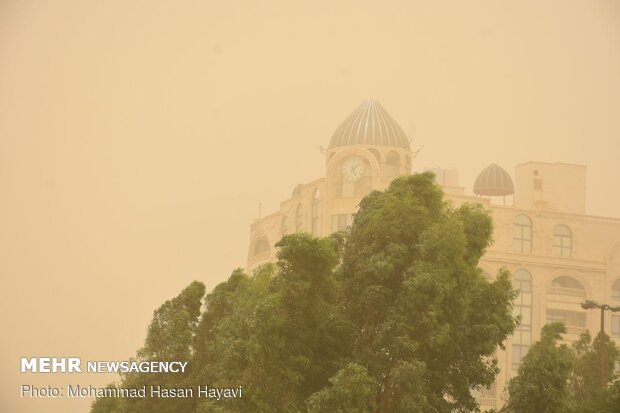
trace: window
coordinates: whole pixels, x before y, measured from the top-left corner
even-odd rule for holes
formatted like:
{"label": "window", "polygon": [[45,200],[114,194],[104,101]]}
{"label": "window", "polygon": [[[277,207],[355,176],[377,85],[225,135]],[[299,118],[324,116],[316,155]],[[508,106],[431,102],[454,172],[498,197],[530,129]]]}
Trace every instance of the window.
{"label": "window", "polygon": [[618,315],[612,315],[611,320],[611,335],[616,337],[620,337],[620,316]]}
{"label": "window", "polygon": [[554,230],[554,239],[553,250],[555,256],[564,257],[571,257],[572,253],[572,235],[570,229],[564,225],[557,225]]}
{"label": "window", "polygon": [[611,291],[612,300],[619,300],[620,302],[620,278],[613,283]]}
{"label": "window", "polygon": [[288,221],[287,216],[284,216],[281,221],[281,236],[283,237],[288,234]]}
{"label": "window", "polygon": [[548,309],[546,318],[548,322],[562,321],[568,326],[575,326],[586,327],[586,313],[582,312],[573,311],[557,309]]}
{"label": "window", "polygon": [[331,221],[331,232],[337,232],[345,229],[352,224],[353,217],[352,214],[333,214]]}
{"label": "window", "polygon": [[301,195],[302,189],[303,189],[303,185],[301,184],[299,184],[295,186],[292,193],[292,197],[295,197]]}
{"label": "window", "polygon": [[529,345],[517,345],[513,344],[512,346],[511,361],[512,367],[512,371],[513,377],[518,372],[518,368],[530,347]]}
{"label": "window", "polygon": [[493,282],[494,278],[489,272],[483,269],[481,269],[481,273],[485,280],[489,282]]}
{"label": "window", "polygon": [[542,191],[542,180],[540,179],[534,179],[534,190]]}
{"label": "window", "polygon": [[567,333],[573,335],[580,335],[586,331],[586,312],[580,312],[574,311],[555,309],[548,309],[547,311],[546,318],[547,322],[562,321],[566,325]]}
{"label": "window", "polygon": [[513,251],[523,253],[531,253],[532,249],[532,223],[529,217],[525,215],[520,215],[515,218],[514,224],[513,247]]}
{"label": "window", "polygon": [[381,156],[379,152],[375,149],[369,148],[371,149],[368,149],[375,157],[376,158],[378,163],[381,163]]}
{"label": "window", "polygon": [[269,251],[269,243],[266,237],[265,236],[261,236],[255,240],[254,245],[253,251],[253,255],[258,255],[265,252]]}
{"label": "window", "polygon": [[532,342],[532,277],[530,273],[522,268],[513,273],[513,288],[519,292],[519,294],[514,303],[513,312],[514,316],[521,316],[521,321],[515,330],[512,341],[512,369],[515,374],[523,357],[527,352]]}
{"label": "window", "polygon": [[312,207],[312,233],[315,237],[320,235],[320,209],[321,203],[320,194],[320,190],[316,189],[313,194]]}
{"label": "window", "polygon": [[397,152],[392,151],[387,154],[386,159],[386,170],[387,176],[394,177],[400,175],[400,157]]}
{"label": "window", "polygon": [[296,212],[296,232],[302,232],[304,229],[304,220],[303,209],[301,204],[300,203],[297,207]]}
{"label": "window", "polygon": [[547,294],[557,295],[578,297],[582,298],[586,298],[586,292],[584,287],[579,281],[574,278],[570,276],[561,276],[554,279],[551,283],[547,289]]}

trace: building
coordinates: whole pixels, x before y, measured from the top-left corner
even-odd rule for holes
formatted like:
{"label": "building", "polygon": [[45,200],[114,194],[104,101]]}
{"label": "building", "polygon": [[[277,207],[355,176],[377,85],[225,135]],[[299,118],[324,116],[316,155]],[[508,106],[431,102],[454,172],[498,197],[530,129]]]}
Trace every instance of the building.
{"label": "building", "polygon": [[[563,320],[567,326],[566,340],[574,341],[587,329],[595,333],[599,331],[600,312],[583,310],[579,305],[585,298],[620,306],[620,219],[585,215],[586,166],[560,163],[528,162],[516,166],[514,183],[508,172],[494,163],[483,170],[475,182],[473,195],[467,195],[459,183],[458,170],[433,169],[448,199],[457,205],[467,202],[480,202],[491,211],[494,223],[494,242],[480,262],[480,267],[490,280],[502,266],[512,272],[514,285],[520,292],[514,309],[522,318],[521,325],[507,342],[505,351],[498,351],[498,359],[501,370],[495,385],[478,395],[482,409],[500,407],[506,381],[515,374],[521,360],[533,342],[539,340],[541,327],[548,321]],[[255,221],[251,226],[250,242],[247,267],[251,269],[275,259],[275,243],[288,233],[305,231],[317,236],[324,236],[349,226],[360,199],[373,190],[384,190],[396,176],[411,172],[413,155],[409,140],[398,124],[376,100],[370,100],[361,104],[334,132],[325,154],[325,176],[294,188],[290,198],[282,202],[278,211]],[[607,312],[605,330],[620,344],[620,312],[612,315]]]}

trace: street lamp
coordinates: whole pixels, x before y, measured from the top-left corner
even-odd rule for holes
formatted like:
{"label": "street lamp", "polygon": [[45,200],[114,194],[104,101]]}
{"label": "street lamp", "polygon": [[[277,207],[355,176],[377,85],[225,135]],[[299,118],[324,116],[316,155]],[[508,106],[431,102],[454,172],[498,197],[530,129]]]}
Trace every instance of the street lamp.
{"label": "street lamp", "polygon": [[601,310],[601,316],[600,341],[599,343],[601,347],[600,356],[601,382],[601,384],[604,388],[605,384],[605,353],[604,330],[604,313],[607,309],[612,312],[620,312],[620,306],[611,306],[607,304],[599,304],[598,302],[591,300],[587,300],[581,303],[581,307],[586,310],[591,309],[597,308]]}

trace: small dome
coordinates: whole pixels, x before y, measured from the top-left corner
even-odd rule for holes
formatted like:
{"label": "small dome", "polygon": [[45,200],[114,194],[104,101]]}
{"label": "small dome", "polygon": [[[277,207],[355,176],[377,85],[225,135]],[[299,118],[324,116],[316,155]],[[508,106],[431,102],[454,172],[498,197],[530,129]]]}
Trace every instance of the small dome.
{"label": "small dome", "polygon": [[496,164],[492,164],[484,169],[478,176],[474,184],[474,193],[478,195],[489,196],[504,196],[514,194],[514,187],[513,182],[509,174],[501,167]]}
{"label": "small dome", "polygon": [[408,138],[402,129],[383,107],[375,99],[371,99],[364,102],[344,120],[334,133],[329,144],[330,149],[334,147],[365,144],[368,145],[381,145],[398,147],[410,149],[410,143]]}

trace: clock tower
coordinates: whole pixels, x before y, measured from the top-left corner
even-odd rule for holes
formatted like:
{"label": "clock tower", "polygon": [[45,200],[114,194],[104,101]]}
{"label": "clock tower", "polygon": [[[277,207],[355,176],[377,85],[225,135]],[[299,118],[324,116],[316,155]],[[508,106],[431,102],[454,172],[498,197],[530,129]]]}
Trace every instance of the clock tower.
{"label": "clock tower", "polygon": [[344,229],[350,222],[350,217],[363,197],[372,191],[385,189],[395,177],[411,172],[411,156],[410,141],[402,129],[377,100],[370,99],[364,102],[346,118],[333,134],[326,155],[326,215],[333,218],[328,232]]}
{"label": "clock tower", "polygon": [[248,257],[248,268],[252,268],[274,259],[277,252],[275,245],[283,236],[295,232],[307,232],[315,236],[325,236],[344,229],[352,223],[352,218],[362,198],[372,191],[385,189],[393,179],[400,175],[410,173],[412,157],[409,140],[402,129],[380,104],[374,100],[367,100],[348,116],[334,132],[326,152],[326,171],[325,176],[304,184],[298,184],[293,188],[290,198],[281,202],[279,210],[255,221],[251,226],[250,243]]}

